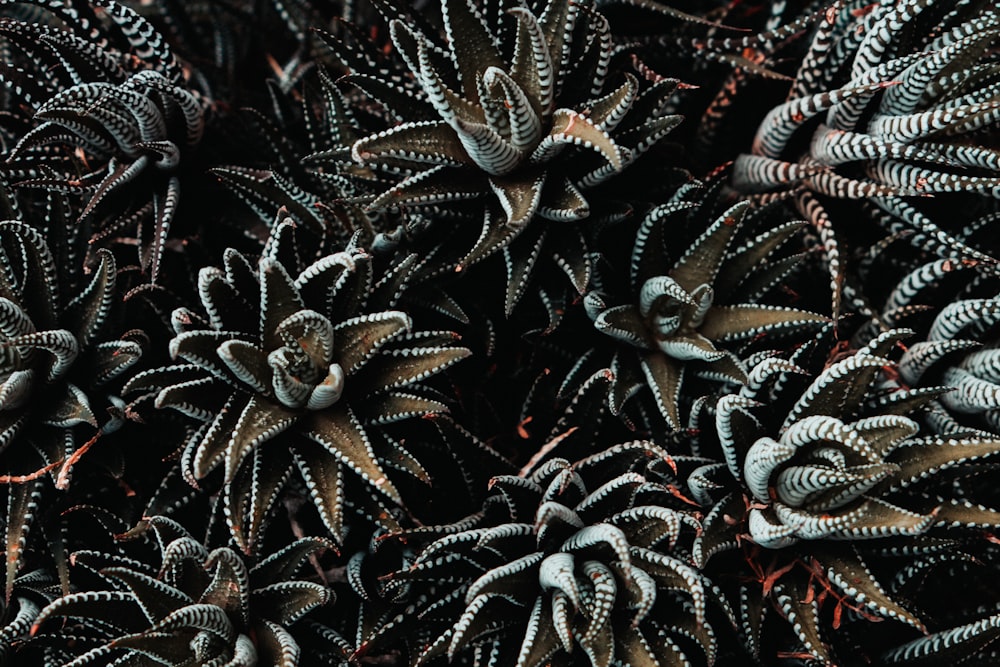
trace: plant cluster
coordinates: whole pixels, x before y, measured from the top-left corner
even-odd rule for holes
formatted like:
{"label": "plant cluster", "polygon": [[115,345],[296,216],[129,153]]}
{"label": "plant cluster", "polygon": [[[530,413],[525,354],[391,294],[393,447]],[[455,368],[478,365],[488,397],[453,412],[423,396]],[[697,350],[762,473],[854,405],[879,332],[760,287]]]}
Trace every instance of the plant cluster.
{"label": "plant cluster", "polygon": [[470,665],[477,667],[992,665],[1000,663],[1000,56],[1000,10],[994,0],[258,0],[0,0],[0,512],[4,556],[0,664],[57,667],[261,667]]}

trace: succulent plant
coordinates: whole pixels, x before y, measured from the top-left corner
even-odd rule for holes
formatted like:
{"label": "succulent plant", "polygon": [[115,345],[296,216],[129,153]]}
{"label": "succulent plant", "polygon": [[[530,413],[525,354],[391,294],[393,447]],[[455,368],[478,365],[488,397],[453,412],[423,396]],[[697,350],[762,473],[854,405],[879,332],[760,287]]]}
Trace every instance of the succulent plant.
{"label": "succulent plant", "polygon": [[923,257],[903,265],[904,274],[870,310],[870,323],[855,334],[855,340],[864,340],[883,328],[906,326],[917,331],[916,340],[909,342],[899,364],[900,380],[911,388],[944,385],[954,389],[931,403],[925,420],[936,433],[953,435],[980,430],[985,434],[997,432],[1000,428],[1000,355],[996,349],[996,328],[1000,315],[995,262],[959,257],[922,261]]}
{"label": "succulent plant", "polygon": [[[350,473],[360,477],[383,520],[391,521],[386,508],[403,500],[383,468],[388,462],[420,479],[427,479],[422,467],[398,440],[376,436],[383,425],[448,409],[419,383],[468,355],[450,332],[416,330],[408,314],[390,309],[404,281],[406,266],[375,284],[369,254],[355,247],[321,258],[300,271],[294,264],[293,224],[280,222],[258,261],[231,249],[225,253],[224,269],[204,268],[199,275],[199,292],[207,319],[188,309],[174,311],[176,334],[170,344],[170,355],[181,363],[140,373],[125,388],[161,408],[171,408],[204,423],[184,445],[180,463],[188,480],[195,485],[219,467],[224,473],[226,518],[234,539],[246,550],[253,548],[271,505],[295,468],[299,470],[328,529],[339,538],[343,532],[345,488]],[[285,446],[263,446],[273,440],[283,441]]]}
{"label": "succulent plant", "polygon": [[[25,66],[5,69],[3,79],[15,94],[14,106],[31,108],[36,126],[19,138],[6,153],[6,178],[18,187],[82,197],[77,224],[92,229],[92,240],[99,242],[134,229],[140,246],[139,259],[150,279],[157,280],[161,259],[180,200],[180,180],[177,171],[184,153],[201,143],[208,101],[186,83],[184,71],[162,36],[146,19],[127,6],[108,0],[71,7],[41,0],[35,4],[68,27],[25,21],[7,21],[1,31],[17,48]],[[115,39],[127,39],[132,48],[127,59],[87,23],[100,23],[99,14],[108,18]],[[146,192],[136,197],[139,181]],[[99,215],[98,208],[113,208]]]}
{"label": "succulent plant", "polygon": [[335,84],[324,71],[320,70],[318,90],[302,82],[306,70],[298,73],[295,80],[269,90],[271,104],[279,113],[265,114],[253,108],[242,109],[229,124],[238,150],[227,152],[231,163],[211,168],[211,173],[254,213],[257,218],[246,225],[247,231],[265,242],[276,211],[282,210],[316,238],[318,254],[341,249],[356,231],[361,230],[367,240],[374,236],[370,221],[358,207],[340,202],[354,193],[352,183],[346,178],[302,158],[342,139],[344,135],[353,136],[353,128],[347,123],[337,122],[330,117],[330,107],[339,108],[332,100],[340,98]]}
{"label": "succulent plant", "polygon": [[1000,636],[1000,617],[993,615],[963,625],[938,632],[917,639],[892,649],[882,656],[883,664],[912,666],[940,664],[956,661],[971,665],[987,665],[998,658],[996,649],[991,646]]}
{"label": "succulent plant", "polygon": [[801,223],[788,222],[737,242],[749,204],[736,203],[706,227],[668,269],[664,265],[664,256],[671,253],[673,227],[698,204],[690,199],[697,189],[683,188],[671,202],[652,209],[642,222],[636,234],[628,268],[630,302],[615,306],[611,296],[598,290],[588,292],[583,303],[597,330],[634,349],[618,350],[610,366],[613,376],[609,393],[609,405],[616,414],[644,383],[651,391],[660,414],[670,428],[679,428],[682,423],[678,404],[686,371],[696,366],[714,380],[739,384],[746,381],[746,372],[738,352],[748,342],[815,328],[829,320],[813,312],[762,303],[762,297],[796,267],[802,256],[776,257],[775,252],[801,229]]}
{"label": "succulent plant", "polygon": [[[847,3],[830,11],[818,27],[798,73],[789,101],[773,109],[759,127],[752,154],[739,157],[734,171],[737,184],[776,189],[801,181],[815,192],[838,198],[881,197],[908,194],[965,191],[993,195],[998,166],[996,153],[988,147],[969,144],[982,129],[1000,122],[1000,110],[993,99],[995,84],[976,66],[989,60],[990,45],[995,38],[1000,14],[990,3],[965,2],[951,6],[915,0],[905,2]],[[780,162],[799,127],[825,111],[827,119],[814,129],[808,153],[796,163]],[[847,80],[838,79],[840,67],[847,71]]]}
{"label": "succulent plant", "polygon": [[[126,332],[118,339],[108,338],[109,319],[117,296],[115,260],[106,250],[99,253],[100,264],[76,295],[70,296],[61,291],[60,276],[66,274],[58,268],[42,234],[17,220],[0,222],[0,260],[4,269],[0,275],[0,304],[6,311],[3,335],[4,357],[0,435],[9,472],[28,474],[39,455],[46,466],[65,460],[83,444],[71,429],[84,423],[92,428],[86,440],[100,429],[110,433],[121,423],[123,403],[112,395],[97,394],[136,363],[144,349],[145,337],[139,329]],[[107,407],[110,417],[100,418],[97,407]]]}
{"label": "succulent plant", "polygon": [[669,72],[679,77],[693,89],[681,99],[671,100],[671,109],[689,118],[691,139],[684,142],[696,172],[712,169],[731,160],[734,146],[744,145],[752,138],[754,126],[746,120],[766,112],[768,104],[783,95],[792,79],[789,71],[801,56],[801,43],[807,40],[815,25],[824,20],[829,7],[824,3],[749,1],[735,4],[725,3],[659,2],[652,0],[598,0],[597,5],[608,18],[617,48],[630,54],[634,68],[645,78],[655,78]]}
{"label": "succulent plant", "polygon": [[[81,554],[79,561],[97,574],[105,587],[72,592],[55,599],[41,611],[30,631],[36,641],[50,646],[72,665],[134,661],[138,664],[181,665],[229,664],[235,667],[271,666],[292,667],[299,664],[300,649],[288,628],[313,609],[333,601],[332,592],[322,584],[297,578],[298,570],[312,554],[332,546],[317,538],[303,538],[264,558],[248,563],[240,553],[225,547],[209,550],[176,523],[162,517],[149,517],[130,537],[144,530],[154,532],[161,556],[158,568],[130,558],[103,554]],[[58,617],[69,620],[72,631],[68,641],[64,632],[51,632]]]}
{"label": "succulent plant", "polygon": [[985,135],[1000,122],[1000,107],[996,102],[996,81],[987,73],[1000,16],[994,4],[977,2],[939,3],[916,0],[868,3],[859,0],[832,7],[815,29],[808,51],[801,61],[787,102],[774,106],[760,124],[750,153],[737,157],[732,183],[742,192],[799,189],[796,199],[800,210],[822,233],[833,286],[838,290],[844,279],[844,224],[828,212],[825,200],[869,200],[874,206],[872,217],[882,225],[901,224],[912,231],[933,234],[955,248],[963,245],[948,224],[947,209],[906,200],[902,197],[956,193],[997,198],[1000,173],[998,154]]}
{"label": "succulent plant", "polygon": [[588,193],[623,172],[678,124],[681,117],[662,113],[662,107],[677,85],[676,79],[645,86],[631,74],[612,71],[613,50],[606,20],[591,4],[554,0],[539,8],[519,6],[506,9],[492,2],[480,7],[467,0],[441,0],[441,30],[429,27],[430,18],[386,3],[392,45],[390,55],[375,57],[376,47],[331,36],[327,39],[339,60],[352,71],[347,80],[384,107],[385,128],[358,137],[351,146],[333,147],[326,155],[341,158],[348,147],[365,179],[390,188],[361,197],[371,211],[403,210],[403,236],[432,221],[437,228],[432,245],[448,245],[447,257],[461,269],[503,250],[508,270],[506,308],[509,314],[523,294],[537,261],[553,261],[570,279],[577,292],[585,290],[590,270],[588,236],[577,222],[617,220],[628,214],[631,204],[616,200],[613,191]]}
{"label": "succulent plant", "polygon": [[826,621],[838,627],[846,608],[864,619],[893,618],[923,631],[925,623],[889,594],[869,565],[869,557],[881,555],[918,557],[927,552],[956,547],[957,543],[938,543],[926,536],[944,536],[958,529],[996,528],[1000,514],[969,499],[955,480],[963,466],[1000,452],[1000,441],[994,437],[949,437],[920,434],[919,423],[906,416],[948,390],[942,387],[907,389],[897,383],[899,365],[886,357],[908,332],[894,329],[877,337],[867,347],[827,363],[803,391],[797,391],[794,376],[807,372],[792,361],[772,357],[757,364],[740,393],[722,396],[715,408],[716,431],[724,462],[708,464],[693,473],[688,481],[692,496],[709,509],[694,547],[695,562],[701,566],[725,550],[741,550],[754,574],[736,590],[747,646],[757,654],[767,602],[775,605],[788,620],[803,652],[828,665],[836,654],[827,646],[834,638],[822,629]]}
{"label": "succulent plant", "polygon": [[52,667],[292,667],[465,664],[486,667],[939,666],[1000,664],[1000,247],[995,230],[1000,217],[1000,11],[995,0],[222,0],[0,0],[0,530],[5,560],[0,623],[0,663]]}
{"label": "succulent plant", "polygon": [[711,663],[717,648],[714,633],[706,618],[710,594],[698,573],[686,561],[687,526],[697,529],[698,524],[667,487],[675,483],[672,461],[665,451],[648,442],[636,441],[615,446],[572,464],[564,459],[548,459],[525,468],[520,475],[497,476],[482,511],[452,525],[407,531],[407,541],[441,536],[420,550],[410,567],[396,573],[392,580],[433,592],[424,607],[416,610],[427,631],[445,627],[413,660],[419,665],[445,653],[450,659],[468,651],[474,664],[509,664],[524,667],[567,662],[575,650],[582,650],[590,664],[686,664],[688,654]]}
{"label": "succulent plant", "polygon": [[16,647],[28,639],[30,630],[42,608],[52,599],[51,590],[54,582],[50,574],[42,569],[36,569],[19,576],[13,581],[8,594],[3,601],[0,616],[0,659],[9,664],[12,660],[12,654]]}
{"label": "succulent plant", "polygon": [[82,286],[79,267],[58,265],[42,233],[18,220],[0,223],[0,307],[4,312],[0,336],[3,364],[0,376],[0,465],[3,471],[2,483],[8,486],[5,516],[6,598],[22,566],[27,537],[44,492],[54,486],[63,491],[70,485],[74,468],[100,438],[116,431],[123,424],[125,403],[117,396],[121,376],[137,363],[146,346],[146,337],[138,328],[115,335],[116,268],[113,256],[106,250],[98,251],[99,264]]}
{"label": "succulent plant", "polygon": [[954,416],[969,415],[981,417],[989,426],[989,432],[1000,431],[1000,376],[996,373],[1000,364],[1000,355],[995,347],[981,348],[974,330],[968,338],[957,338],[958,332],[954,334],[947,330],[948,323],[957,324],[962,310],[969,314],[985,315],[984,320],[995,315],[997,305],[972,299],[959,302],[956,308],[943,312],[936,319],[929,339],[901,361],[901,374],[910,384],[918,384],[929,367],[959,350],[968,350],[968,353],[944,368],[941,372],[942,381],[957,391],[942,396],[941,402]]}

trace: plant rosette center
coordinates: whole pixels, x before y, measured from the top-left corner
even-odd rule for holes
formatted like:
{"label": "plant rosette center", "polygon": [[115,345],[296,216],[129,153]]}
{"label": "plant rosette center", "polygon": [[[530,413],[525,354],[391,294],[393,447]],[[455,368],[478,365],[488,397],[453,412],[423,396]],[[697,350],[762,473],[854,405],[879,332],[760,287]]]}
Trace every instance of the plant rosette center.
{"label": "plant rosette center", "polygon": [[[801,539],[835,539],[840,531],[849,526],[856,528],[888,510],[889,505],[868,494],[894,479],[901,466],[886,461],[877,440],[870,442],[864,436],[867,420],[846,424],[831,416],[813,416],[795,422],[777,440],[762,436],[750,446],[743,464],[743,479],[754,500],[747,514],[750,537],[759,545],[772,548],[787,546]],[[933,516],[912,513],[912,520],[896,526],[902,534],[919,535],[933,524]],[[898,418],[904,431],[916,431],[916,424],[906,418]],[[904,511],[894,508],[896,515]]]}
{"label": "plant rosette center", "polygon": [[[346,375],[341,365],[333,360],[334,327],[326,317],[312,310],[302,310],[286,318],[275,330],[282,345],[268,352],[265,374],[270,375],[268,384],[255,383],[254,390],[269,389],[270,396],[285,407],[293,409],[321,410],[335,404],[343,394]],[[218,356],[235,373],[241,376],[243,354],[250,343],[231,339],[218,347]]]}

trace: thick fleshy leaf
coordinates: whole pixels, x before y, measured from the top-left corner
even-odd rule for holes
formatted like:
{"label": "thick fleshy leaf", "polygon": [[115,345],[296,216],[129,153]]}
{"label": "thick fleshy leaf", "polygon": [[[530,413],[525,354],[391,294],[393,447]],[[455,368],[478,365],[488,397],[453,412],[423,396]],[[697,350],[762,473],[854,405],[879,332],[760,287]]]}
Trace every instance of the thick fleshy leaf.
{"label": "thick fleshy leaf", "polygon": [[536,600],[529,619],[515,667],[538,667],[554,653],[558,650],[560,644],[549,615],[544,609],[543,605],[545,601],[544,596],[539,596]]}
{"label": "thick fleshy leaf", "polygon": [[678,401],[680,393],[680,388],[684,372],[684,366],[662,353],[650,353],[641,355],[641,364],[649,387],[653,393],[658,408],[670,428],[679,428],[681,424]]}
{"label": "thick fleshy leaf", "polygon": [[804,583],[798,579],[789,579],[780,581],[773,586],[777,602],[806,651],[818,660],[827,664],[832,664],[832,659],[820,631],[820,623],[816,601],[809,596]]}
{"label": "thick fleshy leaf", "polygon": [[206,330],[192,330],[176,335],[170,342],[169,351],[173,359],[180,359],[199,366],[219,379],[228,380],[230,376],[228,369],[217,352],[218,348],[231,340],[243,338],[241,334],[233,332]]}
{"label": "thick fleshy leaf", "polygon": [[363,365],[376,354],[383,345],[409,330],[413,326],[410,318],[404,313],[397,311],[387,311],[381,313],[359,316],[339,323],[335,326],[334,349],[333,357],[342,367],[347,375],[351,376]]}
{"label": "thick fleshy leaf", "polygon": [[408,393],[392,391],[379,394],[366,400],[357,406],[357,413],[362,422],[366,424],[385,424],[433,414],[447,412],[449,406],[439,401]]}
{"label": "thick fleshy leaf", "polygon": [[343,540],[343,528],[344,494],[341,463],[324,448],[314,443],[303,443],[296,448],[295,459],[309,492],[322,520],[336,540]]}
{"label": "thick fleshy leaf", "polygon": [[879,583],[874,578],[868,568],[855,549],[831,550],[817,556],[831,582],[839,588],[844,595],[883,617],[898,619],[924,632],[924,626],[920,620],[890,598]]}
{"label": "thick fleshy leaf", "polygon": [[693,552],[694,563],[703,568],[712,556],[723,551],[738,548],[742,520],[745,516],[747,511],[746,505],[741,495],[736,493],[731,493],[710,509],[704,521],[704,527],[702,533],[696,537]]}
{"label": "thick fleshy leaf", "polygon": [[282,341],[278,331],[279,325],[289,317],[304,309],[301,298],[293,280],[284,266],[276,261],[263,257],[259,264],[259,281],[261,286],[260,299],[260,333],[263,349],[268,352],[281,346]]}
{"label": "thick fleshy leaf", "polygon": [[293,636],[281,626],[269,620],[265,620],[254,625],[254,634],[256,638],[256,645],[261,657],[261,664],[273,665],[277,667],[298,667],[301,650]]}
{"label": "thick fleshy leaf", "polygon": [[41,498],[41,491],[44,480],[40,479],[19,484],[11,484],[8,488],[8,499],[6,513],[4,517],[5,531],[6,576],[5,583],[5,604],[10,604],[17,574],[22,563],[29,530],[33,524],[34,516]]}
{"label": "thick fleshy leaf", "polygon": [[123,567],[113,567],[102,569],[101,574],[122,582],[132,593],[136,601],[141,607],[149,623],[154,624],[181,608],[194,602],[192,598],[183,592],[148,575]]}
{"label": "thick fleshy leaf", "polygon": [[246,566],[242,558],[229,548],[219,548],[211,552],[203,566],[208,570],[214,570],[211,582],[199,598],[199,602],[215,605],[225,610],[230,617],[240,619],[244,625],[249,621],[249,578]]}
{"label": "thick fleshy leaf", "polygon": [[966,461],[973,461],[1000,453],[1000,440],[958,439],[933,437],[924,439],[913,440],[903,444],[888,455],[886,460],[900,466],[899,473],[876,489],[880,491],[905,487],[939,471]]}
{"label": "thick fleshy leaf", "polygon": [[[141,660],[148,658],[148,664],[182,664],[191,659],[191,649],[186,642],[175,633],[169,632],[147,632],[115,638],[107,647],[116,650],[130,649],[130,653],[126,657],[131,660],[133,664],[141,664]],[[111,664],[129,664],[120,659]]]}
{"label": "thick fleshy leaf", "polygon": [[71,328],[82,346],[86,347],[95,336],[107,317],[115,295],[116,266],[114,258],[110,251],[102,248],[98,253],[100,262],[90,282],[85,289],[66,306],[68,320],[73,323]]}
{"label": "thick fleshy leaf", "polygon": [[788,222],[765,232],[756,237],[747,247],[728,258],[720,270],[713,285],[719,294],[728,294],[739,284],[772,253],[806,225],[802,222]]}
{"label": "thick fleshy leaf", "polygon": [[515,176],[492,176],[488,181],[491,188],[496,195],[504,214],[504,224],[516,229],[521,229],[530,222],[538,208],[542,195],[546,172],[535,174],[529,173],[519,173]]}
{"label": "thick fleshy leaf", "polygon": [[570,109],[557,109],[553,115],[550,133],[540,142],[530,158],[535,163],[546,163],[565,145],[575,145],[595,152],[603,158],[611,169],[619,172],[623,167],[621,151],[610,135],[586,117]]}
{"label": "thick fleshy leaf", "polygon": [[233,425],[225,451],[225,478],[227,483],[231,481],[236,471],[247,455],[260,445],[285,431],[299,420],[300,415],[281,406],[254,395],[247,403]]}
{"label": "thick fleshy leaf", "polygon": [[520,235],[509,245],[503,248],[503,256],[507,271],[507,285],[505,303],[505,315],[510,315],[528,287],[532,272],[541,252],[547,236],[545,226],[535,225],[529,227],[524,233]]}
{"label": "thick fleshy leaf", "polygon": [[460,165],[474,165],[473,161],[466,152],[453,129],[444,121],[427,121],[400,125],[356,142],[351,150],[355,160],[362,163],[369,163],[384,159],[402,163],[408,163],[455,166]]}
{"label": "thick fleshy leaf", "polygon": [[541,28],[534,14],[525,7],[514,7],[508,10],[518,21],[517,35],[511,73],[512,77],[526,93],[529,100],[533,103],[535,112],[540,117],[547,117],[550,112],[554,96],[555,74],[551,53]]}
{"label": "thick fleshy leaf", "polygon": [[465,97],[470,100],[478,100],[478,93],[476,79],[490,67],[506,68],[493,39],[477,9],[467,0],[442,0],[441,4],[445,30]]}
{"label": "thick fleshy leaf", "polygon": [[747,211],[748,204],[741,203],[732,207],[716,220],[689,248],[669,272],[670,277],[675,281],[688,293],[692,293],[702,284],[712,285],[734,236],[738,230]]}
{"label": "thick fleshy leaf", "polygon": [[468,357],[471,353],[468,349],[455,347],[437,347],[433,348],[418,348],[396,349],[384,351],[370,361],[357,375],[352,384],[352,390],[358,396],[367,396],[387,390],[414,384],[440,372],[462,359]]}
{"label": "thick fleshy leaf", "polygon": [[397,503],[403,502],[398,492],[388,479],[377,461],[368,437],[350,408],[329,410],[311,415],[304,423],[304,434],[324,447],[369,484]]}
{"label": "thick fleshy leaf", "polygon": [[594,319],[594,324],[597,329],[613,337],[618,340],[642,349],[649,348],[651,335],[647,330],[646,322],[638,310],[632,304],[626,304],[605,309]]}
{"label": "thick fleshy leaf", "polygon": [[332,549],[333,545],[326,539],[315,537],[309,537],[296,540],[278,550],[259,561],[250,571],[250,578],[253,589],[291,579],[297,576],[299,568],[307,561],[310,556],[327,549]]}
{"label": "thick fleshy leaf", "polygon": [[371,202],[369,209],[381,209],[414,205],[426,205],[482,198],[484,182],[479,175],[446,166],[438,166],[431,169],[419,172],[407,178],[380,195]]}
{"label": "thick fleshy leaf", "polygon": [[285,581],[276,583],[254,590],[251,597],[256,608],[263,609],[266,617],[283,626],[290,625],[314,608],[324,605],[334,598],[331,590],[319,584],[305,581]]}
{"label": "thick fleshy leaf", "polygon": [[42,610],[32,627],[32,635],[52,617],[81,618],[97,618],[118,628],[130,628],[137,620],[141,622],[145,617],[142,608],[135,600],[131,592],[117,591],[89,591],[85,592],[73,593],[57,599]]}
{"label": "thick fleshy leaf", "polygon": [[958,528],[961,527],[995,529],[1000,525],[1000,511],[972,503],[968,501],[952,500],[937,507],[935,511],[936,525]]}
{"label": "thick fleshy leaf", "polygon": [[738,306],[712,306],[708,311],[703,322],[699,328],[700,333],[713,341],[728,342],[743,340],[761,335],[779,335],[802,328],[815,326],[829,322],[828,318],[801,310],[768,306],[736,305]]}
{"label": "thick fleshy leaf", "polygon": [[882,656],[885,665],[902,665],[916,667],[930,667],[934,665],[959,664],[971,656],[982,655],[986,648],[1000,637],[1000,615],[995,615],[963,625],[952,628],[919,638],[893,649]]}

